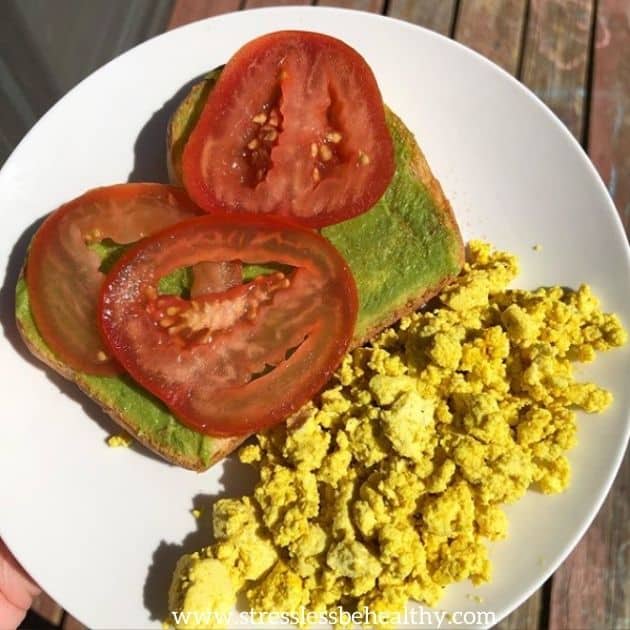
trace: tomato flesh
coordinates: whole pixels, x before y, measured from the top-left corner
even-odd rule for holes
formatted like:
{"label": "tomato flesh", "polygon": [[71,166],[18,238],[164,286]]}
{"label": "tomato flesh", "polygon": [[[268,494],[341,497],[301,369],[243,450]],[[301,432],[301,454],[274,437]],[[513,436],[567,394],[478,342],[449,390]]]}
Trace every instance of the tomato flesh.
{"label": "tomato flesh", "polygon": [[341,41],[321,34],[284,30],[253,40],[236,53],[226,66],[211,93],[183,154],[183,180],[191,198],[208,212],[218,207],[225,210],[288,216],[314,228],[335,223],[366,211],[382,196],[394,173],[393,145],[386,123],[382,99],[372,71],[360,55]]}
{"label": "tomato flesh", "polygon": [[242,283],[242,264],[238,261],[217,263],[213,262],[201,262],[194,266],[193,271],[193,282],[190,290],[190,294],[192,298],[208,293],[217,293]]}
{"label": "tomato flesh", "polygon": [[[281,421],[318,393],[340,361],[352,337],[357,311],[356,285],[345,262],[328,241],[309,229],[265,219],[215,215],[184,221],[136,245],[113,267],[103,287],[99,310],[101,328],[109,350],[137,382],[165,402],[178,419],[198,431],[217,436],[244,435]],[[177,296],[161,296],[155,291],[160,278],[177,268],[204,262],[224,263],[237,260],[258,265],[281,263],[293,271],[271,273],[217,292],[209,292],[187,299]]]}
{"label": "tomato flesh", "polygon": [[63,362],[73,369],[87,374],[112,375],[120,372],[120,368],[105,349],[97,325],[96,310],[99,294],[105,275],[100,271],[101,259],[89,246],[107,238],[119,244],[133,243],[170,225],[199,214],[198,210],[181,189],[158,184],[122,184],[92,190],[62,206],[48,217],[33,238],[26,266],[26,276],[32,312],[38,329],[47,344]]}

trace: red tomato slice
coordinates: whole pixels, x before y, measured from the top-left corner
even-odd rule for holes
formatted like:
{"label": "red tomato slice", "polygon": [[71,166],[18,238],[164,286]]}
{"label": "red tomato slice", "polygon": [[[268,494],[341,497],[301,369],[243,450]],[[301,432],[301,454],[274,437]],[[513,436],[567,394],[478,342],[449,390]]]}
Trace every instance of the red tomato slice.
{"label": "red tomato slice", "polygon": [[39,332],[58,357],[75,370],[90,374],[109,375],[120,372],[120,367],[110,358],[103,345],[96,323],[96,309],[99,293],[105,276],[99,269],[101,261],[98,255],[88,248],[89,244],[108,238],[119,244],[129,244],[182,220],[200,214],[198,210],[181,189],[158,184],[123,184],[92,190],[62,206],[48,217],[33,238],[27,262],[26,275],[32,312]]}
{"label": "red tomato slice", "polygon": [[[262,218],[214,215],[184,221],[142,242],[124,255],[107,276],[99,308],[101,329],[110,351],[135,380],[166,403],[179,420],[199,431],[216,436],[243,435],[281,421],[318,393],[340,361],[352,337],[357,311],[357,296],[354,280],[344,260],[329,242],[312,230]],[[295,269],[291,272],[266,275],[217,293],[213,291],[189,300],[173,296],[156,296],[156,287],[161,277],[176,269],[203,261],[218,262],[237,260],[255,264],[281,263]]]}
{"label": "red tomato slice", "polygon": [[316,33],[285,31],[259,37],[241,48],[227,64],[211,93],[183,153],[183,176],[185,187],[193,200],[209,212],[216,208],[288,216],[310,226],[319,227],[347,219],[370,209],[383,194],[393,175],[395,166],[392,141],[386,123],[383,103],[374,75],[365,61],[356,51],[337,39]]}

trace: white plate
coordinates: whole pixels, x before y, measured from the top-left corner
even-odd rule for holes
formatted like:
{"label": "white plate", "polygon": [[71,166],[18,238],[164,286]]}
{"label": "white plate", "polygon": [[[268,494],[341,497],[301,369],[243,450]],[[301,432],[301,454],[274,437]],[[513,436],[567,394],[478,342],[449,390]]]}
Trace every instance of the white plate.
{"label": "white plate", "polygon": [[[524,272],[517,282],[524,286],[591,283],[607,309],[620,313],[626,326],[630,325],[629,249],[620,221],[603,184],[580,147],[547,108],[512,78],[478,55],[452,41],[409,24],[368,14],[325,9],[289,8],[236,13],[200,22],[159,36],[112,61],[77,86],[40,120],[9,159],[0,174],[1,264],[7,267],[2,300],[2,321],[5,337],[0,347],[3,389],[0,434],[0,533],[31,575],[64,607],[93,629],[160,627],[152,616],[165,613],[165,590],[172,565],[181,550],[200,547],[205,539],[190,511],[194,501],[203,502],[222,492],[239,493],[249,482],[245,468],[231,460],[200,475],[166,465],[140,449],[107,449],[104,440],[113,427],[77,390],[27,358],[12,322],[12,292],[33,221],[91,187],[133,179],[165,177],[163,146],[165,119],[177,100],[172,98],[189,80],[222,63],[244,42],[265,32],[293,28],[320,31],[341,37],[363,54],[373,68],[386,101],[412,128],[452,203],[466,238],[483,237],[520,255]],[[584,373],[615,393],[615,405],[601,417],[579,417],[579,446],[570,454],[574,480],[568,492],[552,498],[532,493],[509,509],[511,538],[492,547],[495,580],[477,591],[485,600],[477,605],[465,596],[473,590],[468,582],[448,588],[442,610],[486,609],[504,617],[540,585],[579,540],[606,495],[620,462],[628,436],[630,346],[602,357]],[[534,254],[531,246],[540,243],[544,251]]]}

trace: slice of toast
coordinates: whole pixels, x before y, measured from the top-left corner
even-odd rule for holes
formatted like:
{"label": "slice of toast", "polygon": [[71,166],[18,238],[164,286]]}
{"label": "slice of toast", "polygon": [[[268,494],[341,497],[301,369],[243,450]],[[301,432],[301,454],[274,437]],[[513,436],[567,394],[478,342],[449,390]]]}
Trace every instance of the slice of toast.
{"label": "slice of toast", "polygon": [[[391,184],[379,202],[368,212],[345,222],[324,228],[322,232],[340,251],[351,267],[357,284],[360,305],[353,343],[355,347],[369,340],[373,335],[405,314],[421,306],[460,272],[464,256],[463,242],[450,205],[411,133],[396,115],[386,109],[387,120],[395,147],[396,171]],[[16,319],[22,337],[33,354],[65,377],[74,382],[119,424],[140,442],[170,462],[197,471],[205,470],[235,449],[244,438],[216,438],[195,432],[177,421],[164,404],[139,386],[127,376],[105,377],[82,374],[70,369],[53,354],[39,334],[31,313],[26,280],[21,276],[16,287]],[[180,160],[183,148],[218,74],[218,69],[193,87],[172,118],[167,132],[167,152],[170,176],[175,183],[181,180]]]}

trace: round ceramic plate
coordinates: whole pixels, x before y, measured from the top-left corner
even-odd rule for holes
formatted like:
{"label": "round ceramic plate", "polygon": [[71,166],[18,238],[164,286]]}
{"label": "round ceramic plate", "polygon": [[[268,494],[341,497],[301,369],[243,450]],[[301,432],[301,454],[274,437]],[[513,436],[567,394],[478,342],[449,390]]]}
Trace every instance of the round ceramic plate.
{"label": "round ceramic plate", "polygon": [[[578,144],[547,108],[512,78],[478,55],[452,41],[409,24],[368,14],[324,9],[290,8],[237,13],[199,22],[159,36],[112,61],[77,86],[40,120],[11,156],[0,173],[0,254],[5,273],[2,301],[3,342],[0,346],[3,386],[0,432],[0,533],[20,561],[50,595],[91,628],[157,628],[166,614],[166,590],[175,559],[184,551],[201,547],[209,536],[190,511],[222,494],[239,494],[251,487],[251,473],[231,458],[202,475],[171,467],[140,448],[108,449],[104,439],[116,428],[79,391],[31,359],[19,340],[12,317],[12,293],[34,223],[58,205],[92,187],[129,180],[165,180],[164,139],[166,121],[189,81],[227,60],[246,40],[278,29],[307,29],[339,36],[364,55],[374,71],[386,101],[412,129],[454,207],[465,238],[484,238],[521,256],[520,286],[592,284],[607,310],[617,311],[630,326],[629,251],[620,221],[603,184]],[[622,457],[628,434],[630,346],[603,356],[579,373],[614,391],[615,403],[603,416],[579,418],[579,444],[570,454],[574,477],[569,491],[553,498],[532,492],[509,509],[510,539],[491,546],[495,580],[473,591],[483,597],[482,605],[468,599],[473,587],[468,582],[447,588],[440,611],[485,609],[503,618],[545,581],[581,537],[606,495]]]}

